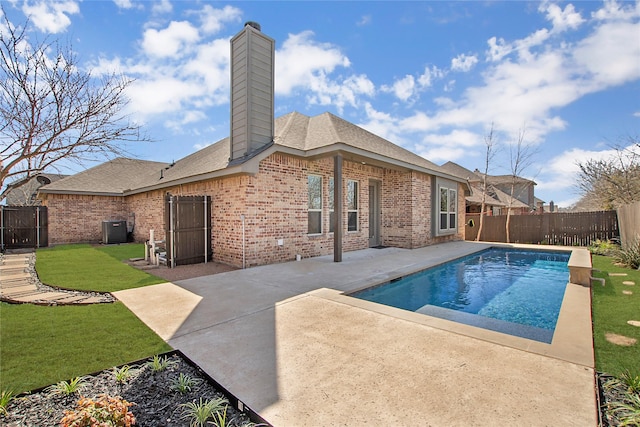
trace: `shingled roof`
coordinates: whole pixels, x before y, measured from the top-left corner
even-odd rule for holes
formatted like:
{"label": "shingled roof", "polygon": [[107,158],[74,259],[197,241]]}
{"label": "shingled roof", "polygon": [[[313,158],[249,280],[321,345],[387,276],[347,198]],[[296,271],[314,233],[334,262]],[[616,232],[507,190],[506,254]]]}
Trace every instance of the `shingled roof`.
{"label": "shingled roof", "polygon": [[357,154],[362,159],[374,159],[378,162],[393,164],[408,169],[414,169],[444,177],[461,182],[465,181],[428,160],[335,115],[326,113],[311,117],[295,112],[276,118],[274,142],[263,151],[239,165],[229,163],[230,145],[228,137],[179,160],[172,164],[122,158],[116,159],[41,188],[42,193],[69,193],[115,195],[125,195],[237,173],[256,173],[259,161],[274,152],[283,151],[303,157],[320,155],[336,150]]}

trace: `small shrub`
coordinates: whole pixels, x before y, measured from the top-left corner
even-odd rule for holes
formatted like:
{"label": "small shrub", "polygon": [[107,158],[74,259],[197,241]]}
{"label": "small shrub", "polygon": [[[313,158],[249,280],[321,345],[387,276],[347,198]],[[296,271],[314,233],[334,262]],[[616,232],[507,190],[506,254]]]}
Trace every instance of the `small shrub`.
{"label": "small shrub", "polygon": [[147,366],[151,369],[153,373],[157,373],[165,370],[177,364],[177,362],[169,359],[167,356],[160,357],[157,355],[155,355],[152,360],[147,363]]}
{"label": "small shrub", "polygon": [[628,369],[623,371],[620,375],[609,380],[605,384],[605,386],[611,388],[618,387],[624,389],[627,393],[634,394],[640,394],[640,375],[633,375]]}
{"label": "small shrub", "polygon": [[14,396],[14,392],[11,390],[2,390],[0,393],[0,415],[7,415],[7,407],[9,403],[13,400]]}
{"label": "small shrub", "polygon": [[135,416],[128,410],[133,404],[119,397],[112,397],[102,394],[95,400],[83,397],[78,400],[76,410],[72,411],[66,410],[64,416],[60,422],[62,427],[101,427],[105,426],[122,427],[129,427],[135,425]]}
{"label": "small shrub", "polygon": [[624,248],[622,248],[615,252],[613,256],[616,262],[617,262],[632,269],[640,269],[640,240],[636,240]]}
{"label": "small shrub", "polygon": [[636,393],[627,393],[623,401],[614,402],[610,404],[611,409],[618,421],[618,425],[622,427],[627,426],[640,426],[640,394]]}
{"label": "small shrub", "polygon": [[194,379],[188,375],[180,373],[179,377],[173,380],[171,385],[171,389],[180,393],[186,393],[192,390],[193,387],[199,383],[199,380]]}
{"label": "small shrub", "polygon": [[68,396],[77,393],[86,386],[86,377],[75,377],[68,382],[66,381],[62,381],[48,387],[45,391],[53,395],[57,395]]}
{"label": "small shrub", "polygon": [[227,399],[223,398],[219,398],[208,400],[200,398],[199,403],[191,402],[180,405],[183,409],[182,419],[189,419],[189,425],[192,427],[204,427],[208,420],[214,419],[216,413],[224,409],[226,410],[226,406],[228,403]]}
{"label": "small shrub", "polygon": [[132,376],[136,375],[137,371],[135,369],[131,369],[129,365],[125,365],[119,369],[114,367],[113,372],[117,383],[122,384],[129,380]]}
{"label": "small shrub", "polygon": [[214,414],[212,424],[216,427],[227,427],[227,407],[225,406],[222,410],[218,411]]}
{"label": "small shrub", "polygon": [[619,248],[618,244],[609,240],[603,240],[597,239],[592,242],[588,248],[589,251],[593,254],[606,256],[610,256],[614,255]]}

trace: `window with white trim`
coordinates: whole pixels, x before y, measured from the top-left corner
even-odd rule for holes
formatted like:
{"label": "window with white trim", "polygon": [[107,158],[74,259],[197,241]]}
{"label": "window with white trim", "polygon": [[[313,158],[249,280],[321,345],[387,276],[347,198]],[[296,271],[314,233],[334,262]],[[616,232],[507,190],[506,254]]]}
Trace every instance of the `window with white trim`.
{"label": "window with white trim", "polygon": [[310,175],[308,177],[308,234],[322,234],[322,176]]}
{"label": "window with white trim", "polygon": [[438,181],[437,190],[438,188],[438,196],[437,235],[448,234],[457,232],[457,184],[453,182],[442,181]]}
{"label": "window with white trim", "polygon": [[347,183],[347,207],[348,227],[348,231],[358,231],[358,202],[359,204],[358,195],[358,181],[348,180]]}

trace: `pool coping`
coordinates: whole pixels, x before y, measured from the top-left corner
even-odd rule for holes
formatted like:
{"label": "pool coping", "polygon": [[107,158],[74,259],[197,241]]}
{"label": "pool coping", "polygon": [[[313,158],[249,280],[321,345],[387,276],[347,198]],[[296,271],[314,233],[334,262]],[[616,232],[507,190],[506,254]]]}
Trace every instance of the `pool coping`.
{"label": "pool coping", "polygon": [[[592,333],[591,302],[591,290],[589,285],[584,283],[585,277],[590,277],[591,269],[591,258],[588,250],[581,248],[570,248],[558,246],[547,246],[482,242],[473,250],[447,260],[435,263],[426,260],[398,270],[383,277],[374,277],[361,282],[356,288],[346,292],[325,288],[310,292],[315,296],[403,320],[506,346],[541,355],[566,361],[591,368],[595,368]],[[571,252],[570,262],[570,281],[567,285],[553,338],[550,344],[477,327],[359,299],[348,295],[360,290],[375,286],[400,277],[415,273],[470,254],[484,250],[491,247],[501,247],[547,251]],[[577,277],[581,283],[572,283]],[[571,274],[576,269],[578,273]]]}

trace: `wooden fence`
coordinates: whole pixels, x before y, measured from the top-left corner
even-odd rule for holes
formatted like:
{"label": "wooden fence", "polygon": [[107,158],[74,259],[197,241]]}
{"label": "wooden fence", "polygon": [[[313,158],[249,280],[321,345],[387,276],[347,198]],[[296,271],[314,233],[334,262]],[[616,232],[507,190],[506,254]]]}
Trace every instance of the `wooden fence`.
{"label": "wooden fence", "polygon": [[[620,237],[616,211],[599,211],[597,212],[556,213],[546,213],[538,215],[512,215],[510,222],[510,239],[511,243],[551,244],[569,246],[587,246],[596,239],[606,240]],[[482,233],[481,241],[506,242],[506,216],[485,216]],[[475,240],[478,232],[479,222],[479,214],[467,214],[466,236],[466,240]],[[473,219],[474,227],[469,226],[469,219]]]}
{"label": "wooden fence", "polygon": [[182,265],[206,262],[212,258],[211,239],[211,196],[178,196],[166,195],[165,220],[167,233],[166,246],[167,265],[171,267]]}
{"label": "wooden fence", "polygon": [[0,206],[0,247],[3,252],[7,249],[29,248],[48,247],[48,212],[47,207],[39,206]]}
{"label": "wooden fence", "polygon": [[622,246],[627,247],[637,241],[640,241],[640,201],[623,206],[617,209],[620,231],[620,237]]}

